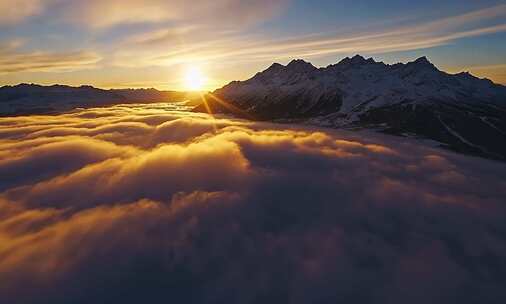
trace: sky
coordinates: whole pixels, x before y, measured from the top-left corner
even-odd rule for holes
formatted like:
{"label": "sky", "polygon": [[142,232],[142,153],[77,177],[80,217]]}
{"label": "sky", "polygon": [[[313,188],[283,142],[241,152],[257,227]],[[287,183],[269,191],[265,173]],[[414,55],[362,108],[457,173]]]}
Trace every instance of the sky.
{"label": "sky", "polygon": [[318,66],[325,66],[337,62],[344,57],[359,54],[389,63],[406,62],[424,55],[442,70],[453,73],[467,71],[506,85],[506,5],[504,1],[482,0],[413,1],[331,0],[304,1],[298,0],[268,0],[246,1],[224,0],[207,1],[163,0],[22,0],[16,1],[0,0],[0,82],[0,86],[21,83],[88,85],[105,88],[144,87],[185,90],[185,71],[198,68],[204,76],[203,86],[207,90],[213,90],[233,80],[245,80],[274,62],[285,64],[294,58],[302,58]]}

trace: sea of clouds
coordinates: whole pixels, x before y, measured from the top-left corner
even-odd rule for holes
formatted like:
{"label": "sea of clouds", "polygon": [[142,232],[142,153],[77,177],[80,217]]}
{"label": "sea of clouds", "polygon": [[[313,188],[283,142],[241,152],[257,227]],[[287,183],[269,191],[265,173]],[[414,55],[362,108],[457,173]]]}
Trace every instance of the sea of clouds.
{"label": "sea of clouds", "polygon": [[85,109],[61,115],[0,118],[0,303],[435,303],[506,303],[506,164],[452,153],[415,140],[364,132],[349,132],[290,125],[252,122],[183,111],[169,104],[121,105],[105,108]]}

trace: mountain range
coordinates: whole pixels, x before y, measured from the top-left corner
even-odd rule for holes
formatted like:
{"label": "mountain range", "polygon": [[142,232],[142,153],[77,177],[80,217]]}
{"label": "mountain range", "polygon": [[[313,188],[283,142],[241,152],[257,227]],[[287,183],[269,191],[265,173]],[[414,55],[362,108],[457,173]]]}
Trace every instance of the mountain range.
{"label": "mountain range", "polygon": [[189,100],[195,98],[197,93],[170,91],[161,91],[154,89],[115,89],[105,90],[88,86],[75,87],[62,85],[43,86],[35,84],[21,84],[13,86],[4,86],[0,88],[0,116],[6,116],[32,114],[41,114],[65,111],[80,107],[86,107],[103,106],[124,103],[168,102]]}
{"label": "mountain range", "polygon": [[352,58],[346,58],[335,64],[320,68],[302,60],[292,60],[287,66],[276,63],[245,81],[234,81],[211,93],[204,95],[206,103],[202,103],[199,93],[164,91],[153,89],[117,89],[105,90],[87,86],[74,87],[62,85],[43,86],[34,84],[23,84],[0,87],[0,116],[53,113],[84,107],[104,106],[123,103],[170,102],[191,100],[196,105],[194,111],[231,114],[248,119],[303,123],[334,128],[359,129],[372,129],[396,135],[416,137],[434,140],[443,146],[459,152],[497,159],[506,160],[506,87],[485,79],[480,79],[468,73],[449,74],[440,70],[424,56],[410,63],[387,64],[357,55]]}
{"label": "mountain range", "polygon": [[287,66],[276,63],[246,81],[235,81],[205,96],[206,104],[202,103],[193,110],[202,112],[229,113],[251,119],[306,123],[333,128],[369,128],[397,135],[420,137],[436,141],[444,146],[460,152],[497,159],[506,160],[506,87],[485,79],[478,78],[468,73],[449,74],[440,70],[424,57],[408,63],[387,64],[357,55],[352,58],[346,58],[335,64],[320,68],[302,60],[293,60]]}

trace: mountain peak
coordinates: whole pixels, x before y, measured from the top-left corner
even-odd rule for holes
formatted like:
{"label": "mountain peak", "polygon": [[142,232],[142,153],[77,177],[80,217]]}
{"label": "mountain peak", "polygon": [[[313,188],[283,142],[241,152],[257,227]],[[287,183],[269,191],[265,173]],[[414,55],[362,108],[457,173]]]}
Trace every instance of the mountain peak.
{"label": "mountain peak", "polygon": [[280,70],[285,67],[284,66],[278,63],[274,63],[266,69],[265,72],[275,72]]}
{"label": "mountain peak", "polygon": [[313,66],[312,64],[301,59],[293,59],[287,66],[287,67],[294,66]]}
{"label": "mountain peak", "polygon": [[293,59],[293,61],[292,59],[288,65],[292,65],[305,64],[309,64],[309,63],[302,59]]}
{"label": "mountain peak", "polygon": [[362,56],[358,54],[350,58],[351,57],[347,57],[341,60],[338,64],[346,64],[357,65],[361,65],[369,63],[376,63],[376,61],[372,58],[367,59]]}
{"label": "mountain peak", "polygon": [[426,56],[423,56],[419,58],[412,62],[410,63],[422,66],[429,66],[434,67],[434,65],[430,62]]}
{"label": "mountain peak", "polygon": [[358,54],[357,54],[351,58],[351,62],[354,63],[362,63],[366,61],[366,59],[362,56]]}
{"label": "mountain peak", "polygon": [[276,74],[283,70],[285,67],[284,65],[277,63],[273,63],[266,69],[256,74],[255,77],[271,77]]}
{"label": "mountain peak", "polygon": [[311,71],[317,69],[312,64],[301,59],[294,59],[286,66],[288,69],[293,70],[297,72],[302,72]]}
{"label": "mountain peak", "polygon": [[277,69],[282,67],[284,66],[278,63],[274,63],[267,69]]}

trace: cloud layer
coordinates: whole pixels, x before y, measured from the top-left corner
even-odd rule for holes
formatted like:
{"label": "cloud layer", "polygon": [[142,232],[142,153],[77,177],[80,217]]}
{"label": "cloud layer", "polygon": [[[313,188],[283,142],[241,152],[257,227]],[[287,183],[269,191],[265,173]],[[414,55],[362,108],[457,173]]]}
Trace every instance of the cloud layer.
{"label": "cloud layer", "polygon": [[[254,1],[220,0],[215,1],[197,0],[190,2],[182,0],[146,0],[142,1],[136,0],[89,0],[75,2],[67,6],[65,14],[68,21],[91,27],[108,27],[120,24],[145,23],[157,23],[169,21],[185,21],[190,24],[205,25],[221,25],[235,28],[250,25],[269,18],[275,15],[287,1],[283,0],[260,0]],[[104,18],[104,13],[109,18]]]}
{"label": "cloud layer", "polygon": [[0,58],[0,74],[27,72],[67,72],[87,69],[96,68],[96,64],[100,61],[101,57],[96,53],[89,51],[52,52],[41,52],[37,51],[33,52],[2,52],[0,49],[0,54],[3,58]]}
{"label": "cloud layer", "polygon": [[168,66],[190,62],[223,62],[229,64],[260,62],[271,63],[276,60],[284,61],[296,58],[318,58],[346,54],[380,54],[425,49],[450,44],[460,39],[498,33],[506,31],[506,24],[490,22],[502,17],[506,16],[506,5],[495,6],[458,15],[422,22],[411,21],[403,25],[380,25],[363,29],[349,29],[336,32],[312,33],[308,35],[292,35],[281,37],[274,37],[269,34],[255,34],[239,32],[212,32],[199,28],[183,27],[176,29],[148,31],[128,38],[111,57],[115,65],[128,67],[151,66]]}
{"label": "cloud layer", "polygon": [[370,133],[354,133],[243,121],[185,112],[169,104],[120,106],[83,110],[61,115],[0,118],[0,303],[136,303],[140,302],[229,303],[476,303],[501,303],[505,301],[506,259],[506,166],[500,163],[458,155],[412,141]]}
{"label": "cloud layer", "polygon": [[44,13],[48,14],[53,18],[72,24],[95,29],[105,28],[119,25],[147,23],[160,23],[184,20],[189,23],[203,25],[239,26],[247,26],[267,19],[277,14],[282,7],[286,4],[288,0],[260,0],[254,1],[220,0],[213,1],[195,0],[191,2],[180,0],[47,0],[18,0],[14,6],[12,1],[0,0],[0,8],[5,14],[0,15],[0,25],[10,25],[17,24]]}
{"label": "cloud layer", "polygon": [[43,11],[44,6],[44,2],[40,0],[20,0],[13,4],[13,2],[8,0],[0,0],[0,10],[2,13],[0,17],[0,25],[9,25],[16,24]]}

